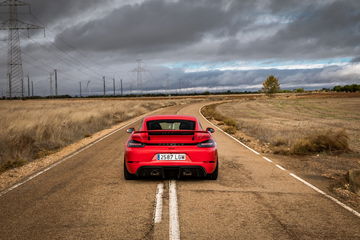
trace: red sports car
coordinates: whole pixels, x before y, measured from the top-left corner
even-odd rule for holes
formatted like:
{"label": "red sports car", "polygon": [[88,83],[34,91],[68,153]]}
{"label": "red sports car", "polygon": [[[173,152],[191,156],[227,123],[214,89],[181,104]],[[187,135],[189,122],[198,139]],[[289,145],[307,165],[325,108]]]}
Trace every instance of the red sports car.
{"label": "red sports car", "polygon": [[138,132],[133,127],[126,131],[131,134],[126,144],[124,155],[124,177],[128,180],[135,179],[139,177],[156,177],[169,178],[192,177],[204,177],[212,180],[216,180],[218,175],[218,157],[216,144],[211,135],[215,130],[211,128],[203,130],[201,124],[196,118],[191,116],[169,115],[160,115],[156,116],[151,116],[144,119]]}

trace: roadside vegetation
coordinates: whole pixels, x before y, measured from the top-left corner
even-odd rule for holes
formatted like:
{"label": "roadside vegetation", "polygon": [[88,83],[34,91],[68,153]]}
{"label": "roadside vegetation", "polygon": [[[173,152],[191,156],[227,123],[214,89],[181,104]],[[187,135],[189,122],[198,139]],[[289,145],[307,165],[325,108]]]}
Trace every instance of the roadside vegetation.
{"label": "roadside vegetation", "polygon": [[360,152],[360,113],[354,110],[360,105],[360,98],[339,98],[316,99],[303,98],[301,99],[260,99],[252,101],[242,101],[211,105],[204,108],[203,112],[206,117],[214,120],[228,132],[233,134],[238,130],[250,137],[254,137],[259,140],[262,145],[266,146],[272,153],[290,155],[305,155],[321,153],[337,154],[338,153],[348,153],[352,150]]}
{"label": "roadside vegetation", "polygon": [[323,96],[300,96],[292,95],[285,96],[277,95],[271,98],[262,98],[234,101],[221,104],[215,104],[203,108],[202,113],[211,121],[249,146],[265,154],[276,154],[276,158],[283,166],[311,179],[327,185],[328,189],[337,196],[356,208],[360,208],[360,198],[350,191],[349,172],[360,168],[360,110],[360,94],[339,94]]}
{"label": "roadside vegetation", "polygon": [[332,89],[332,91],[341,92],[359,92],[360,90],[360,85],[356,84],[351,84],[353,85],[336,86]]}
{"label": "roadside vegetation", "polygon": [[134,117],[159,108],[175,105],[182,102],[179,100],[150,100],[144,101],[130,100],[72,100],[50,100],[8,101],[0,101],[0,124],[1,128],[0,135],[0,172],[5,170],[23,165],[32,160],[43,157],[56,151],[63,147],[83,138],[88,137],[99,131]]}

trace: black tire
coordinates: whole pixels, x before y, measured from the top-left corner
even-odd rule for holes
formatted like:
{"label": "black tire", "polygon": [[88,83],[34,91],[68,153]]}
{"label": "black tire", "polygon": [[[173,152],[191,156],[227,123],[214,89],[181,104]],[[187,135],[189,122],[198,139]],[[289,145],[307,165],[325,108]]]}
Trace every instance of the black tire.
{"label": "black tire", "polygon": [[217,164],[216,168],[213,173],[209,174],[207,174],[206,178],[209,180],[217,180],[218,176],[219,162],[217,162]]}
{"label": "black tire", "polygon": [[125,162],[125,159],[124,161],[124,179],[127,180],[133,180],[137,179],[136,175],[134,174],[130,174],[132,173],[128,172]]}

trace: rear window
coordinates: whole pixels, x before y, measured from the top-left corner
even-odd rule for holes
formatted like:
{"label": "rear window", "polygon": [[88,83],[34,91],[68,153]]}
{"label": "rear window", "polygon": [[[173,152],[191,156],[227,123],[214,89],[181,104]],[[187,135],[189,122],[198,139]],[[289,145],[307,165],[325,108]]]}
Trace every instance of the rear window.
{"label": "rear window", "polygon": [[147,129],[150,130],[195,130],[195,122],[190,120],[182,120],[171,119],[167,120],[156,120],[148,121],[147,124]]}

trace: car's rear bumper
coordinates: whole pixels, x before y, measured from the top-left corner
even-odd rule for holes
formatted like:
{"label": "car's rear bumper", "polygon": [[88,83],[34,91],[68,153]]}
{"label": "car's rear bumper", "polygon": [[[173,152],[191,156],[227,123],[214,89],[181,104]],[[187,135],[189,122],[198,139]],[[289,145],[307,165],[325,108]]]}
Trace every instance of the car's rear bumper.
{"label": "car's rear bumper", "polygon": [[[191,146],[189,147],[175,147],[170,149],[169,147],[155,147],[133,148],[127,148],[124,156],[125,164],[128,170],[132,174],[139,174],[146,169],[150,168],[167,169],[173,168],[180,169],[190,168],[193,169],[203,169],[204,175],[213,173],[216,169],[218,157],[216,148],[200,148]],[[186,153],[186,159],[184,160],[173,161],[163,160],[157,160],[156,155],[160,153]]]}
{"label": "car's rear bumper", "polygon": [[143,166],[139,168],[138,169],[136,173],[137,177],[152,177],[171,178],[192,177],[205,177],[207,174],[204,168],[200,166],[188,166],[183,165],[179,166]]}

